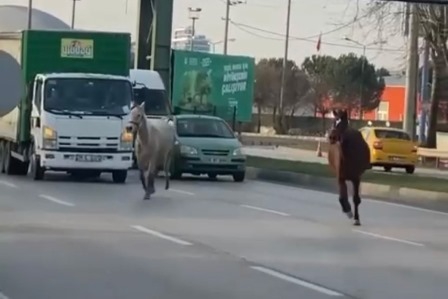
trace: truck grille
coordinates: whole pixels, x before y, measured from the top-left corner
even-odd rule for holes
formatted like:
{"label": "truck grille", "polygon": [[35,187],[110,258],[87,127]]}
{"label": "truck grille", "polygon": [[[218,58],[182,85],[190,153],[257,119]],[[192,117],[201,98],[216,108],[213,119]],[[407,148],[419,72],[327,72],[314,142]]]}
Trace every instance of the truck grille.
{"label": "truck grille", "polygon": [[209,156],[228,156],[229,152],[229,150],[217,150],[203,149],[202,152],[204,155]]}
{"label": "truck grille", "polygon": [[118,137],[84,137],[82,136],[78,137],[62,136],[58,136],[58,148],[60,151],[81,152],[91,152],[93,151],[98,152],[102,152],[106,153],[118,151],[120,141]]}

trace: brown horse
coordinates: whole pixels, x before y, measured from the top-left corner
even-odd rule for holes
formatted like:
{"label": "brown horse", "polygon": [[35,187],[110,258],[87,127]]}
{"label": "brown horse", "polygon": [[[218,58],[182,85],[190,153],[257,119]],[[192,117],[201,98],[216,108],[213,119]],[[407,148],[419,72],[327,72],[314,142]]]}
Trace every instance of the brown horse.
{"label": "brown horse", "polygon": [[[361,178],[366,169],[370,169],[370,150],[361,133],[357,129],[350,128],[349,124],[347,111],[343,110],[332,111],[335,117],[335,121],[329,135],[330,147],[329,145],[328,158],[329,164],[336,176],[339,188],[339,199],[343,212],[351,219],[354,217],[354,225],[358,226],[361,225],[358,208],[361,202],[360,191]],[[351,181],[353,185],[353,192],[354,216],[348,199],[348,193],[346,181]]]}

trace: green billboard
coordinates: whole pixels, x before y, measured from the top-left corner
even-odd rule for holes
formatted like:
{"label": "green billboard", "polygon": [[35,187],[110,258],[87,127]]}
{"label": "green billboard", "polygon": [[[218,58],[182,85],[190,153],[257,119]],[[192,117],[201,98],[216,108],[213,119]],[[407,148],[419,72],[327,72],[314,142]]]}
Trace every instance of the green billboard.
{"label": "green billboard", "polygon": [[175,110],[181,113],[214,114],[227,120],[234,120],[244,122],[250,122],[252,115],[254,80],[254,71],[255,63],[254,58],[241,56],[231,56],[189,51],[177,50],[173,50],[173,62],[172,73],[173,77],[172,86],[172,104]]}

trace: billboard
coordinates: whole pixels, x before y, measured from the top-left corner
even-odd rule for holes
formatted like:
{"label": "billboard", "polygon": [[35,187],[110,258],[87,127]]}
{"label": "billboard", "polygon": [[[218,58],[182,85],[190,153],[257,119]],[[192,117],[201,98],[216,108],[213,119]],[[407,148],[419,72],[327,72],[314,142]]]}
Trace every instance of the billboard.
{"label": "billboard", "polygon": [[172,85],[172,104],[173,108],[181,113],[214,114],[227,120],[232,120],[235,115],[237,121],[246,122],[250,122],[252,117],[255,60],[251,57],[222,55],[198,52],[179,50],[173,50]]}

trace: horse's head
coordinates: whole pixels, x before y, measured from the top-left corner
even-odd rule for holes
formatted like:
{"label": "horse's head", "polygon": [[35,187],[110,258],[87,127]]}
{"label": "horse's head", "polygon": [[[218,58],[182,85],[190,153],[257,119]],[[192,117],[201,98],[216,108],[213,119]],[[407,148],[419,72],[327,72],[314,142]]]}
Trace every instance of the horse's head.
{"label": "horse's head", "polygon": [[329,135],[329,139],[331,143],[333,143],[340,139],[340,136],[349,126],[348,114],[346,110],[342,110],[338,109],[339,110],[333,110],[334,120],[333,125],[330,131]]}
{"label": "horse's head", "polygon": [[127,130],[131,131],[134,134],[134,136],[144,121],[146,121],[145,112],[145,102],[143,102],[139,105],[135,105],[132,109],[130,114],[131,118],[127,127]]}

